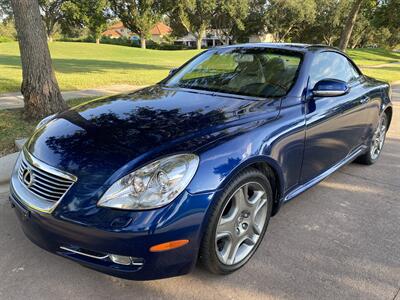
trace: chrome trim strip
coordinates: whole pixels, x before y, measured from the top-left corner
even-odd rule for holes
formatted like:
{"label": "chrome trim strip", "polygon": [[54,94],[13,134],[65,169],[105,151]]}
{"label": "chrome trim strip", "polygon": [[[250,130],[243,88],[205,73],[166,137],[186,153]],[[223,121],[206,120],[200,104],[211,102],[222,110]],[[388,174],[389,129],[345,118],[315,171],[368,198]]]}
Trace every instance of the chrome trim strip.
{"label": "chrome trim strip", "polygon": [[351,154],[344,159],[333,166],[332,167],[306,183],[296,188],[286,195],[286,196],[283,200],[284,203],[294,198],[303,192],[307,190],[317,184],[330,175],[338,169],[343,166],[355,159],[359,155],[367,149],[367,146],[363,145],[362,145]]}
{"label": "chrome trim strip", "polygon": [[[22,151],[23,151],[24,158],[33,166],[39,169],[39,173],[41,169],[42,170],[53,175],[67,179],[67,180],[76,182],[77,181],[77,177],[71,174],[57,169],[53,167],[48,165],[31,155],[26,148],[25,146]],[[46,176],[46,174],[43,175]]]}
{"label": "chrome trim strip", "polygon": [[104,256],[98,256],[92,255],[79,251],[62,246],[60,246],[60,250],[61,249],[68,251],[72,253],[77,254],[88,257],[101,260],[108,258],[109,256],[108,254]]}
{"label": "chrome trim strip", "polygon": [[[104,256],[97,256],[89,254],[76,250],[68,248],[69,247],[60,246],[60,249],[76,254],[84,256],[95,259],[103,260],[109,258],[110,254],[108,254]],[[131,265],[140,266],[141,266],[145,263],[141,262],[137,262],[131,261]]]}
{"label": "chrome trim strip", "polygon": [[[62,200],[77,180],[77,177],[71,174],[59,170],[46,164],[32,156],[27,150],[25,146],[18,157],[18,158],[13,171],[10,185],[14,195],[24,206],[34,211],[41,213],[52,213],[57,206]],[[51,194],[44,192],[44,186],[35,185],[37,186],[32,185],[30,189],[25,186],[20,179],[21,175],[20,171],[21,165],[28,168],[27,163],[32,165],[31,168],[36,172],[35,176],[42,179],[40,182],[45,181],[55,185],[60,188],[65,187],[65,192],[60,197],[55,194]],[[60,178],[56,178],[52,182],[53,176],[58,176],[66,180],[69,180],[69,183],[53,182]],[[38,169],[43,169],[42,173],[47,172],[50,174],[38,175]],[[42,178],[46,175],[45,179]],[[46,199],[46,194],[48,198]]]}

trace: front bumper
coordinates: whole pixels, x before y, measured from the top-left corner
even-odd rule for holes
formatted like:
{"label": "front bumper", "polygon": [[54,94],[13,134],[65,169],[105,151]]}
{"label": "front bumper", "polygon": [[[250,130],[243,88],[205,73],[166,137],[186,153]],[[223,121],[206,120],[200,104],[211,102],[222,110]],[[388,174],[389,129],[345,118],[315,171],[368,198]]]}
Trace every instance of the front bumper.
{"label": "front bumper", "polygon": [[[189,273],[196,263],[205,213],[213,195],[212,193],[192,195],[185,192],[171,203],[170,207],[160,208],[171,215],[168,220],[158,219],[152,219],[155,210],[141,212],[140,219],[149,219],[153,224],[153,228],[150,232],[148,224],[143,225],[143,230],[139,230],[137,224],[133,227],[127,226],[122,229],[108,228],[110,229],[98,228],[64,220],[54,214],[40,212],[26,206],[26,201],[21,201],[19,194],[14,188],[11,181],[10,202],[15,209],[25,235],[35,244],[48,251],[73,260],[87,267],[115,276],[128,279],[139,280],[157,279],[181,275]],[[178,239],[189,239],[189,243],[180,248],[162,252],[150,252],[149,248],[154,245]],[[108,254],[124,255],[137,258],[138,264],[128,266],[117,264],[106,258],[98,259]],[[80,254],[79,252],[90,253],[92,257]],[[64,249],[71,249],[80,250],[75,253]]]}

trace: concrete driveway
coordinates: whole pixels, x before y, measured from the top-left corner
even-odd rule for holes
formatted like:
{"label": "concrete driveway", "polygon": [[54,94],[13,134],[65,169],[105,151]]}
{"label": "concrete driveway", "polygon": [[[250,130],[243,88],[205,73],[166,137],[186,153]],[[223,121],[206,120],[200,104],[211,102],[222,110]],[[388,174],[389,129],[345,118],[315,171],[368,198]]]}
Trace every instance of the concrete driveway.
{"label": "concrete driveway", "polygon": [[149,282],[135,282],[118,279],[93,271],[42,250],[27,240],[20,229],[13,211],[7,203],[8,187],[0,187],[0,299],[135,299],[139,298],[154,299],[161,298],[176,299],[375,299],[400,300],[400,102],[396,102],[392,126],[381,158],[377,164],[369,167],[353,164],[343,168],[317,186],[285,205],[278,215],[272,219],[265,238],[258,251],[250,262],[238,272],[226,277],[213,276],[198,268],[192,274],[181,277]]}

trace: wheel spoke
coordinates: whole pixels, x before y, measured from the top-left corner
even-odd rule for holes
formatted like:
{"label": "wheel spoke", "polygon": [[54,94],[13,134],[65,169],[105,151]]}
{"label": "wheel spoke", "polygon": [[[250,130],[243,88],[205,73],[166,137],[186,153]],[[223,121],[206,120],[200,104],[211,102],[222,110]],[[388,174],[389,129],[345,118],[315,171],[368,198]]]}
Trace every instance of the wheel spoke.
{"label": "wheel spoke", "polygon": [[252,182],[244,185],[237,189],[225,206],[219,220],[216,230],[216,244],[217,254],[221,262],[228,265],[236,264],[244,259],[249,255],[259,239],[265,225],[268,207],[267,206],[268,200],[264,189],[260,183]]}
{"label": "wheel spoke", "polygon": [[241,239],[234,239],[236,240],[232,241],[232,244],[229,250],[229,253],[227,259],[227,263],[229,264],[233,264],[235,263],[235,259],[236,257],[240,246],[243,242],[243,238]]}
{"label": "wheel spoke", "polygon": [[256,220],[257,215],[258,215],[263,208],[264,208],[267,203],[268,200],[264,197],[262,197],[258,203],[254,211],[253,216],[254,220]]}
{"label": "wheel spoke", "polygon": [[234,197],[238,207],[239,211],[240,211],[247,207],[248,197],[248,189],[247,185],[243,187],[242,187],[235,193]]}
{"label": "wheel spoke", "polygon": [[217,227],[217,230],[216,235],[217,239],[228,236],[231,238],[236,234],[235,229],[234,218],[230,219],[225,219],[221,218],[220,222]]}

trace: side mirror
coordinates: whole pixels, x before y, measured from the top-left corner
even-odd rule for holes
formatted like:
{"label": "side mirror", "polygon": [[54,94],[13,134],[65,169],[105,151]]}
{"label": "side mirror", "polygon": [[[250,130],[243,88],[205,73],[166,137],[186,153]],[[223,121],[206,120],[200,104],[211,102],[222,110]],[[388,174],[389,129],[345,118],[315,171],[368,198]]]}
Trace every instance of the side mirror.
{"label": "side mirror", "polygon": [[173,75],[174,74],[178,71],[178,68],[174,68],[169,71],[169,76]]}
{"label": "side mirror", "polygon": [[349,90],[347,83],[343,81],[330,79],[325,79],[327,80],[322,80],[316,83],[312,91],[313,95],[317,97],[328,97],[341,96],[346,94]]}

